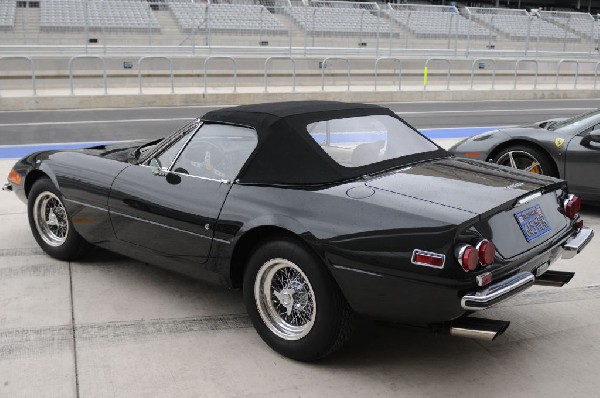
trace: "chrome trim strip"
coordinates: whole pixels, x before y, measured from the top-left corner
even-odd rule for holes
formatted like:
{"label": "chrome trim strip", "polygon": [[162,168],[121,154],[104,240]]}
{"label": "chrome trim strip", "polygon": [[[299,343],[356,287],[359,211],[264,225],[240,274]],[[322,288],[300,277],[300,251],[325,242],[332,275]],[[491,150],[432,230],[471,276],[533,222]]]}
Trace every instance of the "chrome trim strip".
{"label": "chrome trim strip", "polygon": [[[186,177],[190,177],[205,180],[213,181],[225,184],[231,184],[232,182],[231,180],[217,179],[210,178],[206,177],[197,176],[193,175],[180,173],[172,171],[169,171],[163,168],[163,171],[165,171],[165,173],[170,173],[175,174]],[[136,166],[150,168],[148,165],[144,165],[140,164]]]}
{"label": "chrome trim strip", "polygon": [[229,244],[231,242],[224,240],[204,235],[181,229],[167,225],[148,220],[118,212],[112,211],[109,213],[116,215],[124,217],[138,221],[147,223],[161,227],[188,234],[200,237],[206,239],[214,240],[220,242]]}
{"label": "chrome trim strip", "polygon": [[564,250],[562,258],[567,259],[574,257],[576,254],[580,253],[591,240],[594,236],[594,231],[590,228],[582,228],[576,235],[568,240],[562,246]]}
{"label": "chrome trim strip", "polygon": [[542,192],[535,192],[535,193],[528,195],[518,200],[514,206],[512,207],[514,208],[518,207],[531,201],[537,198],[542,196]]}
{"label": "chrome trim strip", "polygon": [[345,267],[346,266],[336,265],[334,263],[333,267],[338,269],[346,271],[356,272],[365,274],[378,277],[382,277],[383,275],[376,273],[371,272],[353,268]]}
{"label": "chrome trim strip", "polygon": [[63,198],[65,201],[91,208],[98,210],[105,211],[103,212],[108,212],[108,209],[93,205],[82,202],[76,200],[65,198]]}
{"label": "chrome trim strip", "polygon": [[[433,252],[424,251],[419,249],[414,249],[413,252],[411,259],[412,264],[429,267],[437,269],[443,269],[445,264],[445,255]],[[440,266],[436,266],[429,264],[415,261],[416,254],[421,254],[442,259],[442,265]]]}
{"label": "chrome trim strip", "polygon": [[515,294],[533,285],[535,278],[533,274],[529,272],[522,272],[491,285],[483,290],[466,294],[461,300],[461,305],[464,310],[481,310],[486,309],[494,305],[511,297]]}
{"label": "chrome trim strip", "polygon": [[7,183],[3,185],[2,190],[3,191],[7,191],[9,192],[13,191],[13,188],[11,183]]}

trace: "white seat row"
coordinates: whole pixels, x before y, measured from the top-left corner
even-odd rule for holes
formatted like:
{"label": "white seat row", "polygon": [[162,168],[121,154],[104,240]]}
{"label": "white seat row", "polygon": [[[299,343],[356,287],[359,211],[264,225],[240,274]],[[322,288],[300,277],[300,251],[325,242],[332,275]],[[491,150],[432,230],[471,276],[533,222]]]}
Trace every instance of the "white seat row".
{"label": "white seat row", "polygon": [[267,8],[262,5],[236,4],[217,4],[203,5],[195,3],[170,2],[169,7],[181,30],[187,32],[206,30],[210,30],[214,32],[267,32],[277,34],[282,34],[287,33],[287,30],[280,21],[276,19]]}
{"label": "white seat row", "polygon": [[0,29],[4,30],[8,29],[12,29],[15,27],[16,13],[16,0],[0,0]]}
{"label": "white seat row", "polygon": [[287,9],[290,18],[301,28],[307,32],[323,34],[326,33],[339,33],[372,34],[390,32],[390,26],[382,19],[372,13],[370,9],[360,8],[320,7],[300,7],[292,6]]}

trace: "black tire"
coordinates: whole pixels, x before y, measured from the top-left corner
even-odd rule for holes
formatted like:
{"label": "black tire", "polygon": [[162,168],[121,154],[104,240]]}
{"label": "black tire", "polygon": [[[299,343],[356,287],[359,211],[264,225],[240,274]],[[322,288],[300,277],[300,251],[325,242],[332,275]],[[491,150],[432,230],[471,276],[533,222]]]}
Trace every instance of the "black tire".
{"label": "black tire", "polygon": [[[260,336],[272,349],[289,358],[301,361],[314,361],[330,354],[344,345],[351,337],[354,327],[354,315],[336,283],[319,258],[300,243],[291,239],[269,241],[258,248],[250,258],[244,273],[243,293],[247,311],[254,326]],[[293,293],[294,300],[290,307],[300,306],[303,300],[304,309],[316,308],[310,327],[306,327],[304,332],[296,334],[293,340],[290,336],[282,337],[273,322],[269,322],[264,310],[265,302],[278,302],[272,306],[283,310],[278,319],[284,319],[286,310],[282,301],[276,300],[283,296],[277,296],[273,293],[272,300],[256,298],[255,287],[259,286],[259,291],[266,291],[260,287],[267,284],[272,287],[270,283],[261,283],[265,276],[265,267],[278,268],[271,264],[281,264],[285,269],[275,272],[272,277],[273,283],[281,282],[280,278],[275,281],[279,271],[284,276],[286,271],[296,272],[308,281],[303,294]],[[314,296],[314,307],[308,304]],[[289,264],[296,266],[300,272],[292,268]],[[286,289],[282,289],[277,293],[281,295]],[[298,291],[303,289],[294,286]],[[287,312],[288,320],[291,313]],[[263,309],[262,316],[259,307]]]}
{"label": "black tire", "polygon": [[[49,178],[43,177],[34,182],[28,197],[28,215],[30,227],[34,237],[41,248],[50,256],[60,260],[70,261],[78,258],[85,254],[92,246],[87,242],[76,232],[63,204],[63,198],[60,192]],[[41,220],[40,209],[36,210],[36,206],[44,206],[40,204],[45,198],[54,204],[53,210],[56,214],[53,221],[63,226],[53,225],[44,227],[43,225],[49,225],[48,221],[35,221]],[[60,233],[56,231],[60,228],[63,228]]]}
{"label": "black tire", "polygon": [[[496,163],[511,167],[509,159],[509,155],[510,153],[514,154],[513,158],[517,164],[517,168],[522,169],[533,166],[533,160],[538,161],[540,169],[538,174],[549,175],[547,176],[558,177],[556,166],[554,162],[547,153],[540,149],[530,145],[514,145],[503,149],[493,158],[493,162]],[[532,158],[532,162],[528,162],[528,157]],[[536,172],[534,167],[533,172]]]}

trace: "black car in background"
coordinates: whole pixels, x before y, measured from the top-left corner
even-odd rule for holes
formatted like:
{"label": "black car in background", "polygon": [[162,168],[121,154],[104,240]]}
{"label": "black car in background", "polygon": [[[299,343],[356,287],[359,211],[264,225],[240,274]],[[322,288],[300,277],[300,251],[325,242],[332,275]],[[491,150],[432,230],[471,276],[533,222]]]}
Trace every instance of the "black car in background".
{"label": "black car in background", "polygon": [[58,259],[75,260],[93,244],[155,265],[242,290],[248,313],[258,333],[274,350],[297,360],[317,360],[342,346],[349,339],[357,316],[423,327],[429,330],[492,340],[506,329],[508,322],[466,317],[515,295],[535,283],[563,286],[574,274],[547,270],[554,260],[575,255],[591,240],[594,231],[582,227],[579,199],[568,192],[564,181],[468,159],[458,159],[417,132],[389,109],[371,105],[308,101],[243,106],[210,112],[162,140],[93,147],[81,150],[39,152],[17,161],[5,187],[27,203],[31,232],[45,252]]}
{"label": "black car in background", "polygon": [[600,110],[595,110],[566,119],[551,119],[529,125],[507,128],[483,133],[466,139],[450,148],[449,151],[457,156],[488,161],[538,174],[542,174],[565,179],[569,185],[569,191],[578,195],[585,201],[600,202]]}

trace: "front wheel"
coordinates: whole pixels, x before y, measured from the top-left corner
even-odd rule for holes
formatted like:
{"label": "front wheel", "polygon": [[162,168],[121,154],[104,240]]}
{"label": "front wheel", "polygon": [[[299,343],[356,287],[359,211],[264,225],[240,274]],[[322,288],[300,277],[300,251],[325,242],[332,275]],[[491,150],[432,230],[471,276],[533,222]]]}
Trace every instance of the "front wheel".
{"label": "front wheel", "polygon": [[317,360],[331,353],[339,348],[350,338],[353,327],[354,316],[337,285],[320,260],[300,243],[289,240],[277,240],[265,244],[258,248],[249,260],[244,277],[244,300],[252,323],[263,340],[276,351],[290,358],[305,361]]}
{"label": "front wheel", "polygon": [[87,252],[90,246],[75,230],[65,208],[60,192],[48,178],[41,178],[35,182],[29,194],[28,201],[28,214],[30,227],[37,242],[46,253],[55,258],[62,260],[74,260]]}

